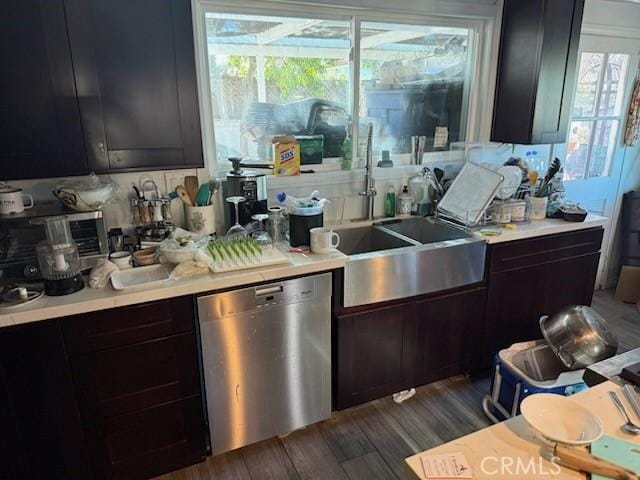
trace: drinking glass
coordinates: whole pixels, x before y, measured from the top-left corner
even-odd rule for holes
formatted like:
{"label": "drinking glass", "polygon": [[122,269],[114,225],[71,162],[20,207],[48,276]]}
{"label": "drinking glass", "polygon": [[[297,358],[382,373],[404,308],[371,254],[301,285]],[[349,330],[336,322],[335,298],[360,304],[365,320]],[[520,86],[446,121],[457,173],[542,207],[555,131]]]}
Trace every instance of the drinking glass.
{"label": "drinking glass", "polygon": [[231,240],[239,238],[247,237],[248,233],[246,229],[239,223],[239,204],[246,201],[245,197],[239,196],[226,197],[226,201],[234,204],[235,212],[235,218],[236,222],[227,232],[225,237],[227,240]]}
{"label": "drinking glass", "polygon": [[264,223],[270,216],[267,214],[256,214],[252,216],[252,219],[259,222],[259,227],[257,231],[253,234],[256,243],[262,247],[273,246],[273,240],[271,236],[268,232]]}

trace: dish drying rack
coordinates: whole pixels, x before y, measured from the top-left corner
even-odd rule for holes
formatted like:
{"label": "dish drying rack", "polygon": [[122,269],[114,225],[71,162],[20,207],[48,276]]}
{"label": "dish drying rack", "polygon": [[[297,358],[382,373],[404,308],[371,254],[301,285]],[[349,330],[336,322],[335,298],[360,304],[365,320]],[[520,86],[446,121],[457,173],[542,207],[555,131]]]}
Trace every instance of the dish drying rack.
{"label": "dish drying rack", "polygon": [[439,221],[455,227],[460,228],[468,232],[493,226],[505,225],[494,220],[494,202],[501,197],[505,200],[521,200],[526,202],[525,209],[524,220],[508,222],[519,224],[527,224],[531,222],[531,208],[527,198],[535,195],[540,187],[527,184],[521,184],[516,191],[509,197],[506,192],[502,189],[498,189],[496,197],[490,201],[486,208],[478,209],[468,209],[463,220],[450,215],[436,207],[435,212],[435,218]]}

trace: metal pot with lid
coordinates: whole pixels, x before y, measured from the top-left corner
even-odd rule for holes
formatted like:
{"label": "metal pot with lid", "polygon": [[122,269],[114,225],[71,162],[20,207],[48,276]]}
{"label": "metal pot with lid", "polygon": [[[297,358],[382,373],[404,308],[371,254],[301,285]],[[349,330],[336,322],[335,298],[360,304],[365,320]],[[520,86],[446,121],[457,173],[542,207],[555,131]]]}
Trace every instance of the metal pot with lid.
{"label": "metal pot with lid", "polygon": [[[257,172],[250,170],[244,170],[243,168],[273,169],[273,165],[267,164],[261,164],[243,163],[241,158],[235,157],[230,157],[229,160],[232,164],[232,169],[226,174],[226,181],[223,187],[223,197],[239,196],[243,197],[247,200],[241,204],[239,210],[240,224],[245,225],[250,222],[253,215],[258,214],[267,213],[267,178],[265,173]],[[235,224],[235,211],[230,207],[225,210],[225,217],[227,225]]]}
{"label": "metal pot with lid", "polygon": [[618,342],[614,334],[610,331],[604,318],[597,312],[589,306],[568,306],[551,316],[542,316],[539,322],[542,333],[548,344],[565,366],[571,369],[581,369],[612,356],[617,352]]}

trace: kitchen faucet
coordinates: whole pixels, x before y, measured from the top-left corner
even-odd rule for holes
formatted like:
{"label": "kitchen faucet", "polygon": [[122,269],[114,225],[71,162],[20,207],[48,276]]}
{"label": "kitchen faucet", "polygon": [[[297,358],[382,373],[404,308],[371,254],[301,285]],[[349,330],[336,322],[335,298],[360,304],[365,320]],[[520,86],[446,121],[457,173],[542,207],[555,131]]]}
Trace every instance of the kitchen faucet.
{"label": "kitchen faucet", "polygon": [[369,122],[367,129],[366,161],[365,168],[365,190],[358,194],[365,197],[365,208],[366,212],[365,215],[368,220],[374,220],[374,199],[377,192],[375,189],[375,182],[373,178],[372,142],[373,128],[373,124]]}

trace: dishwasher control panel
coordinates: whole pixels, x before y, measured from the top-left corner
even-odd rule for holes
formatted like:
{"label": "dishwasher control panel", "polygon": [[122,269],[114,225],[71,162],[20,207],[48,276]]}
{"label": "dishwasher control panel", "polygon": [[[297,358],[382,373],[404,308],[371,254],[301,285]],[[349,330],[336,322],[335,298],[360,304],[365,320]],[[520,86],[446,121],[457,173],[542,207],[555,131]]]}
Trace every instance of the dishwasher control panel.
{"label": "dishwasher control panel", "polygon": [[305,277],[246,288],[239,290],[199,297],[198,303],[206,301],[215,317],[219,318],[253,310],[280,305],[310,301],[316,298],[331,296],[331,273]]}

